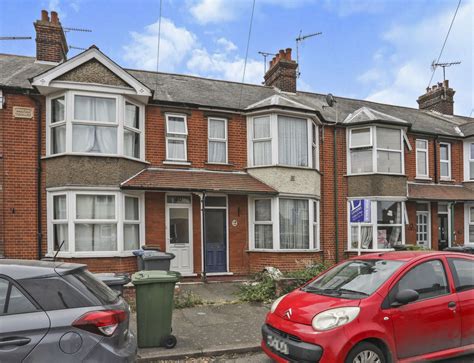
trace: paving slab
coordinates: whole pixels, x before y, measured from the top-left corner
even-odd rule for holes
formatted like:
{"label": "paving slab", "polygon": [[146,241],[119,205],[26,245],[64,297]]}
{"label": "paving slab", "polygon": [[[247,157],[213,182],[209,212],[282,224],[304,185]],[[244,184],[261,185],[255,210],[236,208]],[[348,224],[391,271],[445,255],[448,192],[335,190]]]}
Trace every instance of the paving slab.
{"label": "paving slab", "polygon": [[187,292],[192,293],[198,296],[205,302],[218,304],[221,303],[225,303],[236,302],[238,299],[237,294],[242,283],[243,282],[217,282],[213,283],[184,283],[178,284],[178,289],[180,293],[185,293]]}
{"label": "paving slab", "polygon": [[[175,310],[173,314],[173,333],[177,338],[178,343],[174,349],[156,348],[139,349],[138,362],[153,362],[163,360],[181,360],[192,357],[213,356],[228,354],[245,353],[259,351],[261,335],[260,330],[269,307],[260,304],[240,303],[238,304],[206,305],[197,307]],[[131,328],[136,331],[136,322],[134,314],[131,320]]]}

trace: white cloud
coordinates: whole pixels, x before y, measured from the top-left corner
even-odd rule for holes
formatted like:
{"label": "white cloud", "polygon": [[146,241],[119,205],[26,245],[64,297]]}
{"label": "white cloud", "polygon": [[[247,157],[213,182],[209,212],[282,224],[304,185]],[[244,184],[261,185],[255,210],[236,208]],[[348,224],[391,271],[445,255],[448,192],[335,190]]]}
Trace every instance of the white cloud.
{"label": "white cloud", "polygon": [[[166,71],[174,71],[198,44],[197,38],[194,34],[183,27],[177,27],[170,19],[162,18],[159,63],[159,69]],[[142,33],[136,32],[131,32],[132,42],[124,47],[124,59],[135,67],[142,69],[156,70],[158,39],[158,31],[159,25],[157,21],[156,23],[146,26]]]}
{"label": "white cloud", "polygon": [[[252,0],[188,0],[188,7],[191,14],[196,21],[200,24],[206,24],[213,23],[217,24],[232,21],[238,19],[241,15],[250,11],[252,6]],[[309,3],[315,2],[315,0],[258,0],[255,6],[264,6],[268,5],[273,6],[278,6],[284,8],[297,8]]]}
{"label": "white cloud", "polygon": [[[241,82],[243,73],[245,59],[239,55],[237,46],[231,41],[225,38],[218,38],[215,42],[218,48],[214,51],[210,51],[201,45],[197,36],[186,28],[177,26],[169,19],[163,17],[161,31],[160,56],[159,71],[180,72],[207,77]],[[151,70],[156,70],[156,62],[158,31],[158,22],[145,27],[144,32],[131,32],[131,42],[124,46],[124,59],[128,65],[137,68]],[[253,59],[248,59],[246,69],[245,82],[254,83],[260,83],[263,79],[263,62]]]}
{"label": "white cloud", "polygon": [[324,3],[325,7],[329,10],[337,13],[341,17],[345,17],[350,16],[356,14],[365,13],[372,14],[380,12],[388,3],[380,0],[325,0]]}
{"label": "white cloud", "polygon": [[[431,75],[430,63],[437,57],[453,15],[453,9],[421,19],[418,23],[392,26],[382,37],[383,41],[390,47],[391,52],[379,50],[373,56],[373,66],[358,77],[359,82],[369,86],[369,95],[366,99],[378,102],[393,103],[413,107],[418,107],[416,100],[425,90]],[[461,60],[462,64],[458,66],[453,66],[446,71],[451,86],[456,90],[455,101],[455,112],[459,114],[469,114],[474,104],[473,43],[473,22],[474,2],[471,1],[461,6],[458,13],[445,49],[441,61]],[[442,80],[442,70],[438,69],[433,79],[433,83]]]}

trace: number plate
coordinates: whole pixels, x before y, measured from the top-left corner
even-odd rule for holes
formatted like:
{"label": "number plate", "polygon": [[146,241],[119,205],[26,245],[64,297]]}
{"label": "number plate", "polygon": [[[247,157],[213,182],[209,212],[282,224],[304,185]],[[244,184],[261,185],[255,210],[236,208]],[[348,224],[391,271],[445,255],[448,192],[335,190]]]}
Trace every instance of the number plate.
{"label": "number plate", "polygon": [[283,354],[288,355],[289,353],[289,349],[287,343],[271,335],[267,335],[267,346]]}

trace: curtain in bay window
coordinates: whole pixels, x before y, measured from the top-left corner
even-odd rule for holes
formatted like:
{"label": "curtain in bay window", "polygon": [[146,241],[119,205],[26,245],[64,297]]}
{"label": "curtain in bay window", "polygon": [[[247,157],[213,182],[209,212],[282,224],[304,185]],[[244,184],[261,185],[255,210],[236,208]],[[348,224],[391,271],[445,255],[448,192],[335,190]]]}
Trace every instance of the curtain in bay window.
{"label": "curtain in bay window", "polygon": [[141,157],[140,156],[140,134],[125,129],[124,132],[124,153],[125,155],[137,158]]}
{"label": "curtain in bay window", "polygon": [[73,125],[73,152],[93,152],[111,154],[117,153],[117,131],[116,127],[106,127],[83,125]]}
{"label": "curtain in bay window", "polygon": [[280,216],[280,249],[309,249],[309,217],[308,202],[307,200],[287,199],[280,199],[280,208],[279,212]]}
{"label": "curtain in bay window", "polygon": [[299,166],[308,166],[308,138],[307,121],[303,119],[300,119],[283,116],[278,116],[278,133],[279,155],[279,163],[284,165]]}
{"label": "curtain in bay window", "polygon": [[66,142],[66,127],[67,126],[63,125],[61,126],[57,126],[51,129],[52,134],[52,141],[51,146],[52,148],[51,153],[54,154],[65,152]]}
{"label": "curtain in bay window", "polygon": [[75,96],[74,112],[74,116],[75,120],[91,121],[112,122],[116,122],[116,114],[115,99],[83,96]]}

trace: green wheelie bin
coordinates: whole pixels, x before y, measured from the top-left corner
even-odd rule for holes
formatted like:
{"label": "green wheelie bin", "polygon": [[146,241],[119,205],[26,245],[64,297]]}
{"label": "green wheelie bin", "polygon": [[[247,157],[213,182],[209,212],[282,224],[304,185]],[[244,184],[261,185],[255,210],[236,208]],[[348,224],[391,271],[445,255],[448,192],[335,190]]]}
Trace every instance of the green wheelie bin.
{"label": "green wheelie bin", "polygon": [[138,272],[132,275],[132,282],[135,286],[136,290],[137,331],[138,348],[159,347],[173,348],[177,342],[176,337],[171,334],[172,330],[171,327],[175,284],[179,281],[181,276],[179,272],[169,271],[150,270]]}

